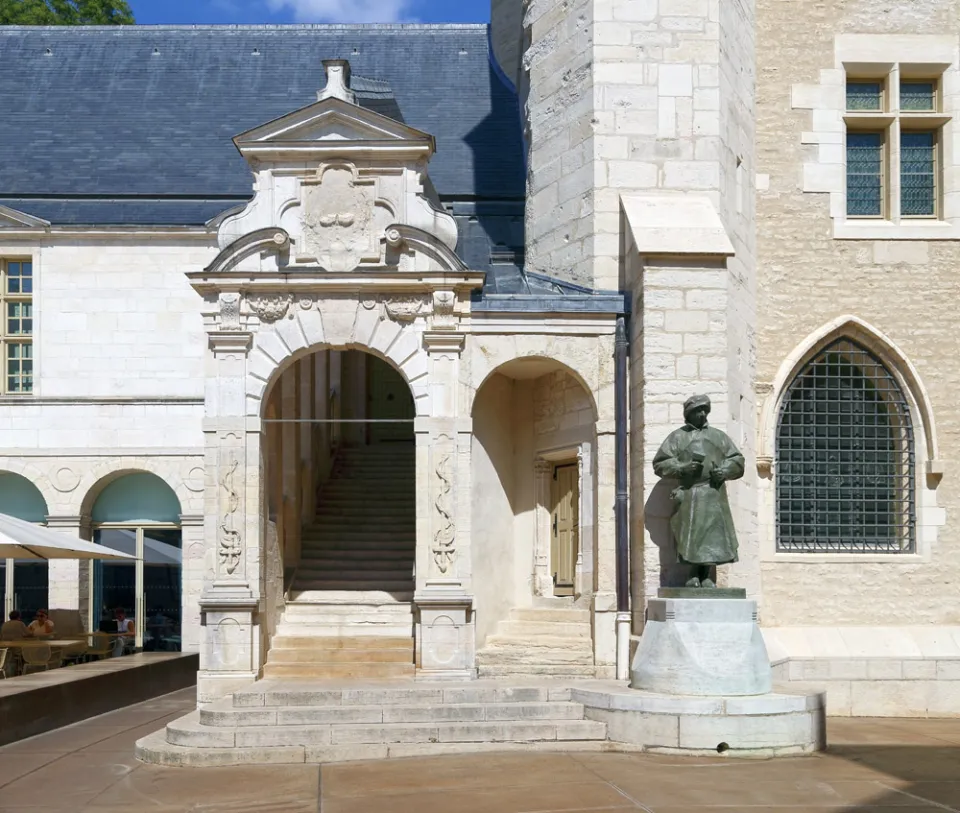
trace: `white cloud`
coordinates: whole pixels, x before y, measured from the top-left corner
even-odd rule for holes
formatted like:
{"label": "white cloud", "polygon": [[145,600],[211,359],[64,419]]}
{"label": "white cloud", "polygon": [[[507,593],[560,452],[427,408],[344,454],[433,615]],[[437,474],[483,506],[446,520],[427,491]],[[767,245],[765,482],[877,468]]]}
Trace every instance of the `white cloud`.
{"label": "white cloud", "polygon": [[291,10],[297,22],[356,23],[388,23],[401,22],[409,19],[406,14],[411,4],[411,0],[267,0],[267,4],[273,12]]}

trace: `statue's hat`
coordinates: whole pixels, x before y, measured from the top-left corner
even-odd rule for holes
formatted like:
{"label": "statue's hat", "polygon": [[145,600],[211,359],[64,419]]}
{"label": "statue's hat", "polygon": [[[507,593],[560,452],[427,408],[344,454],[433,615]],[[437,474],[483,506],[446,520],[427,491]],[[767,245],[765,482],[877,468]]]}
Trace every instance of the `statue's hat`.
{"label": "statue's hat", "polygon": [[710,398],[706,395],[695,395],[686,400],[683,406],[684,415],[686,415],[693,410],[705,406],[710,409],[711,405]]}

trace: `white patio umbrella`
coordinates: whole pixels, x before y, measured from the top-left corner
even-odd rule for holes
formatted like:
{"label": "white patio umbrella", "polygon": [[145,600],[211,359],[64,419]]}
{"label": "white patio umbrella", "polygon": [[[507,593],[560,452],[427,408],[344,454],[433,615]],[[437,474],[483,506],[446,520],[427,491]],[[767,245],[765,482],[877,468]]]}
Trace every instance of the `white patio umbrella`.
{"label": "white patio umbrella", "polygon": [[68,534],[30,523],[4,514],[0,514],[0,559],[6,558],[47,560],[54,559],[108,559],[127,560],[136,559],[133,556],[73,537]]}

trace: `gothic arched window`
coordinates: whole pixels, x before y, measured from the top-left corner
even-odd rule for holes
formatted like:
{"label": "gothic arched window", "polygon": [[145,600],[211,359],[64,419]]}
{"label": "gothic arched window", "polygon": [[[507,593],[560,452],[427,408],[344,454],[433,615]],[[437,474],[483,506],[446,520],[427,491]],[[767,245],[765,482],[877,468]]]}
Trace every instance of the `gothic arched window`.
{"label": "gothic arched window", "polygon": [[916,528],[914,435],[909,406],[896,379],[882,362],[862,346],[849,339],[839,339],[823,349],[802,368],[787,389],[780,410],[776,439],[777,548],[781,552],[832,553],[911,553],[915,551]]}

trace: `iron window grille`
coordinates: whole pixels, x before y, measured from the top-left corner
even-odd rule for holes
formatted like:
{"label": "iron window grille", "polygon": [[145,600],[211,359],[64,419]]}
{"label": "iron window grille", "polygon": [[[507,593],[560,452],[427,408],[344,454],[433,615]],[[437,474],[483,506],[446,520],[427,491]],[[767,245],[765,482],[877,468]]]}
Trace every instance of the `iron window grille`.
{"label": "iron window grille", "polygon": [[909,554],[915,551],[916,535],[914,435],[909,407],[897,381],[880,360],[854,341],[842,338],[825,348],[804,367],[789,386],[780,411],[776,440],[777,551],[781,552]]}

